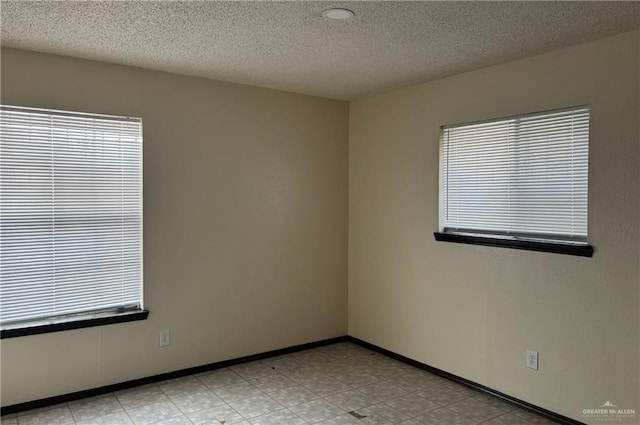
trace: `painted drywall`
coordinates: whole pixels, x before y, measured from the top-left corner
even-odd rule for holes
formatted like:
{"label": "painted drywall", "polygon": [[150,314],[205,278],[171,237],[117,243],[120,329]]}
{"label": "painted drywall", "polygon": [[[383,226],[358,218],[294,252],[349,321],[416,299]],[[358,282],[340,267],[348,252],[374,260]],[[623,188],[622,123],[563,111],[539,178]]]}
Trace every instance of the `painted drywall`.
{"label": "painted drywall", "polygon": [[[598,408],[607,401],[640,413],[639,384],[639,349],[640,223],[639,63],[640,35],[637,31],[353,102],[350,107],[349,331],[351,335],[575,419],[595,424],[595,420],[583,417],[583,408]],[[439,126],[582,104],[591,105],[589,179],[589,240],[595,248],[594,258],[437,242],[432,233],[438,230],[438,142]],[[540,371],[525,368],[525,349],[540,351]],[[638,424],[640,416],[627,423]]]}
{"label": "painted drywall", "polygon": [[[6,104],[141,117],[144,125],[144,295],[150,318],[144,321],[2,340],[2,406],[13,404],[342,335],[347,332],[348,121],[348,104],[344,102],[120,66],[3,48],[1,56],[1,102]],[[159,330],[171,329],[171,346],[159,348]]]}

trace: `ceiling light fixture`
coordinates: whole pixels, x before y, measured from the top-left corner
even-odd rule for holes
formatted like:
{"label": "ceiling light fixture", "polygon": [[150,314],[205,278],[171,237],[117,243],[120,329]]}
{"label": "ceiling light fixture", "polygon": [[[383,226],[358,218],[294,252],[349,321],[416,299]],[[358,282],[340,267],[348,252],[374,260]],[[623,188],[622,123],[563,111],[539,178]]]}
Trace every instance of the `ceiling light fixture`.
{"label": "ceiling light fixture", "polygon": [[352,18],[356,15],[351,10],[340,8],[332,8],[323,11],[322,16],[328,19],[335,20],[347,20]]}

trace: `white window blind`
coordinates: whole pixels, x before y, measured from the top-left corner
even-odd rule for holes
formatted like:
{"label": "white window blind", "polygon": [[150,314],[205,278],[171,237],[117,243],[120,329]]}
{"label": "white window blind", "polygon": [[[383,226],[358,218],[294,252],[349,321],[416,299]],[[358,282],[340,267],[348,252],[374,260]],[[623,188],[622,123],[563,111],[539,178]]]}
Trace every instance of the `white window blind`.
{"label": "white window blind", "polygon": [[582,106],[481,122],[442,127],[440,144],[440,193],[441,229],[446,233],[471,233],[563,241],[575,243],[587,243],[589,108]]}
{"label": "white window blind", "polygon": [[140,119],[83,114],[18,107],[2,106],[0,112],[0,320],[3,325],[111,310],[127,311],[142,308],[142,124]]}

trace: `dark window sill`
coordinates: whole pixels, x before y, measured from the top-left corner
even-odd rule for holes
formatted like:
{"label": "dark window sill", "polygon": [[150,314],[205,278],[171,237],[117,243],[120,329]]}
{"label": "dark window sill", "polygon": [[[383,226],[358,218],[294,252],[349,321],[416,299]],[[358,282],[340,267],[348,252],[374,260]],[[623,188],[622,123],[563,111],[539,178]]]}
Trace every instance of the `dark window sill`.
{"label": "dark window sill", "polygon": [[149,312],[148,310],[134,310],[134,311],[93,314],[84,315],[71,318],[42,321],[14,327],[10,326],[4,327],[0,332],[0,339],[12,338],[17,337],[55,332],[99,326],[111,324],[143,320],[147,319]]}
{"label": "dark window sill", "polygon": [[512,239],[486,236],[487,235],[477,236],[473,235],[435,232],[434,234],[436,241],[441,241],[477,245],[516,249],[537,251],[587,257],[592,257],[594,250],[591,245],[541,241]]}

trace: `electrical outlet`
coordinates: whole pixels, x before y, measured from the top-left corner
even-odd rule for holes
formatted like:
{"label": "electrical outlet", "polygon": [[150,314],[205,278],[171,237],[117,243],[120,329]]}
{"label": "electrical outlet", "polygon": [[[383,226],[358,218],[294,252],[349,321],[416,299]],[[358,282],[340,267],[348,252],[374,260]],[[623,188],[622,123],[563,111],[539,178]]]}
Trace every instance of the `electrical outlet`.
{"label": "electrical outlet", "polygon": [[538,361],[539,353],[536,351],[531,350],[527,349],[526,366],[531,369],[538,370]]}
{"label": "electrical outlet", "polygon": [[170,333],[169,329],[165,329],[165,330],[160,331],[160,347],[162,347],[170,345]]}

